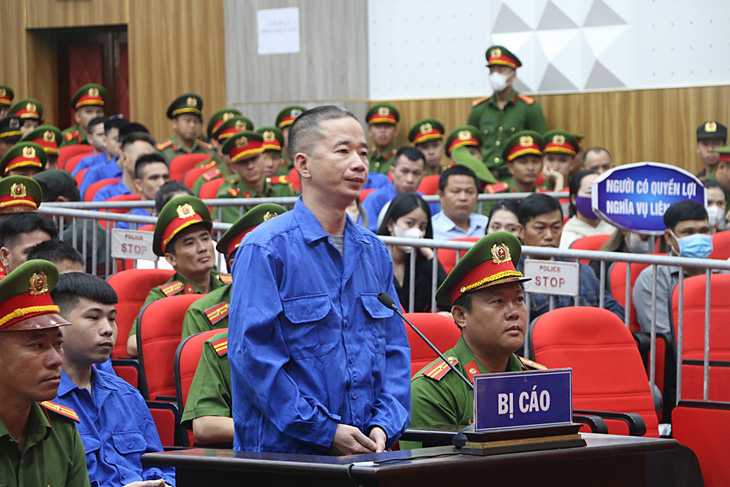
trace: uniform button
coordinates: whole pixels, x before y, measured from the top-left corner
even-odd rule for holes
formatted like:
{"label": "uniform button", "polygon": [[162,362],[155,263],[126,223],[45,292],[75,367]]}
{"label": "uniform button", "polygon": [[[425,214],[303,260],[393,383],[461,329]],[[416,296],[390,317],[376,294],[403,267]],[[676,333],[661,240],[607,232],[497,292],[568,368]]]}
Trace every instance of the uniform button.
{"label": "uniform button", "polygon": [[351,394],[351,398],[353,399],[357,399],[358,396],[356,392],[352,392]]}
{"label": "uniform button", "polygon": [[495,163],[498,163],[499,162],[499,158],[497,157],[495,157],[494,160]]}
{"label": "uniform button", "polygon": [[511,127],[510,131],[513,132],[515,131],[515,127]]}
{"label": "uniform button", "polygon": [[351,356],[349,359],[349,363],[352,364],[353,364],[355,360],[354,361],[354,357]]}
{"label": "uniform button", "polygon": [[497,146],[498,146],[502,143],[500,141],[496,141],[495,144]]}
{"label": "uniform button", "polygon": [[503,132],[503,128],[501,125],[498,130],[501,132],[502,130]]}
{"label": "uniform button", "polygon": [[129,449],[131,449],[133,445],[131,443],[127,443],[129,444],[127,445]]}

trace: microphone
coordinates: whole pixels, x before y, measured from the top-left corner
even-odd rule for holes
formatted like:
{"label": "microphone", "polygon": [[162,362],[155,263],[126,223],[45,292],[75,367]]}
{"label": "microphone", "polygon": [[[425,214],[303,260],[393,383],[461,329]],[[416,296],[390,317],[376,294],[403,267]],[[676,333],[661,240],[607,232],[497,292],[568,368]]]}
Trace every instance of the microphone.
{"label": "microphone", "polygon": [[403,315],[391,296],[385,292],[380,292],[378,295],[378,300],[386,307],[392,310],[402,318],[418,335],[461,379],[466,383],[469,388],[473,390],[474,388],[473,384],[449,361],[446,358],[426,337],[420,330],[416,327]]}

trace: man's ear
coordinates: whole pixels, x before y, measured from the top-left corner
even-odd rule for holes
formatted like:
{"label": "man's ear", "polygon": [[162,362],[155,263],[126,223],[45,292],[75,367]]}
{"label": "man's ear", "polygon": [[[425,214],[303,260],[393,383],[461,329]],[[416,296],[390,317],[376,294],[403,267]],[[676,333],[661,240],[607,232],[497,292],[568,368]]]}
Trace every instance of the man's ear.
{"label": "man's ear", "polygon": [[669,247],[673,248],[678,255],[679,252],[679,247],[678,243],[674,238],[671,233],[670,229],[666,229],[664,232],[664,237],[666,242],[668,246]]}
{"label": "man's ear", "polygon": [[134,189],[135,187],[135,192],[138,194],[142,194],[142,189],[143,183],[142,185],[142,180],[140,179],[135,178],[133,181]]}
{"label": "man's ear", "polygon": [[77,125],[78,124],[80,123],[80,115],[79,110],[76,110],[74,114],[74,118]]}
{"label": "man's ear", "polygon": [[299,152],[294,157],[293,163],[300,176],[300,179],[311,179],[311,159],[309,155]]}
{"label": "man's ear", "polygon": [[464,307],[457,305],[453,305],[451,309],[452,316],[457,326],[463,331],[466,325],[466,311]]}
{"label": "man's ear", "polygon": [[176,268],[177,259],[175,255],[169,252],[165,252],[164,259],[174,268]]}
{"label": "man's ear", "polygon": [[10,250],[6,247],[4,246],[0,248],[0,261],[7,271],[7,268],[9,264],[9,258]]}

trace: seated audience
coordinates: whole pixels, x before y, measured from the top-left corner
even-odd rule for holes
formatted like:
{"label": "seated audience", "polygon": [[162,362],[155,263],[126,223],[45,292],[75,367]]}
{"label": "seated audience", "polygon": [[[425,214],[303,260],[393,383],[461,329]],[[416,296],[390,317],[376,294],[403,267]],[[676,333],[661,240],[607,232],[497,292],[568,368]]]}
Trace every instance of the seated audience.
{"label": "seated audience", "polygon": [[583,168],[586,170],[596,171],[599,175],[614,167],[610,153],[605,148],[599,147],[592,147],[583,154]]}
{"label": "seated audience", "polygon": [[711,225],[713,225],[717,231],[724,231],[726,228],[727,206],[727,193],[723,186],[716,180],[712,179],[704,179],[702,182],[706,189],[708,219]]}
{"label": "seated audience", "polygon": [[440,200],[441,211],[432,217],[434,240],[444,240],[467,237],[480,237],[485,234],[488,220],[486,216],[475,213],[479,191],[479,183],[474,172],[464,166],[456,165],[444,171],[439,178],[439,189],[438,193]]}
{"label": "seated audience", "polygon": [[[598,250],[606,252],[622,252],[638,254],[648,254],[652,252],[649,236],[616,228],[611,235]],[[591,260],[589,265],[593,270],[596,276],[600,278],[600,261],[596,260]],[[613,262],[606,262],[606,269],[607,275]],[[609,287],[610,283],[606,278],[605,287]]]}
{"label": "seated audience", "polygon": [[518,204],[512,200],[499,200],[489,213],[488,221],[487,234],[503,231],[510,233],[522,241],[524,234],[524,230],[522,225],[519,220],[518,213]]}
{"label": "seated audience", "polygon": [[85,169],[94,167],[109,164],[116,164],[119,155],[121,151],[120,136],[120,128],[130,123],[129,121],[120,117],[115,118],[108,118],[103,124],[104,150],[98,154],[88,156],[81,159],[71,171],[72,175],[75,176],[81,171]]}
{"label": "seated audience", "polygon": [[160,187],[155,196],[155,215],[158,215],[167,202],[174,198],[181,196],[187,196],[185,195],[193,196],[193,192],[184,184],[178,181],[168,180]]}
{"label": "seated audience", "polygon": [[[346,211],[349,217],[356,223],[366,228],[369,226],[369,218],[359,198],[357,198],[349,205]],[[374,174],[380,174],[379,172]]]}
{"label": "seated audience", "polygon": [[55,223],[49,218],[35,212],[24,212],[7,215],[0,222],[0,262],[7,273],[9,273],[28,260],[28,254],[35,245],[44,241],[58,238],[58,230]]}
{"label": "seated audience", "polygon": [[553,130],[542,134],[546,142],[543,157],[543,174],[547,182],[546,187],[552,191],[562,191],[569,183],[576,153],[580,150],[580,145],[577,136],[569,132],[562,130]]}
{"label": "seated audience", "polygon": [[443,124],[438,120],[431,118],[426,118],[416,122],[409,132],[408,139],[415,147],[422,151],[425,157],[425,174],[432,175],[440,174],[443,170],[442,160],[445,155],[445,147],[444,140],[445,132]]}
{"label": "seated audience", "polygon": [[138,178],[137,173],[137,160],[143,156],[156,153],[154,140],[150,135],[143,132],[136,132],[125,136],[122,140],[122,151],[118,160],[121,170],[121,180],[117,183],[107,185],[98,190],[94,196],[92,201],[104,201],[115,196],[126,194],[131,194],[136,186],[134,182]]}
{"label": "seated audience", "polygon": [[570,197],[570,217],[564,225],[559,247],[563,249],[569,248],[574,241],[585,236],[607,234],[612,234],[616,227],[605,221],[593,212],[591,198],[592,186],[599,174],[594,171],[581,171],[571,178],[569,187]]}
{"label": "seated audience", "polygon": [[84,272],[85,265],[83,255],[76,249],[66,241],[51,239],[39,243],[30,249],[28,256],[28,260],[32,260],[39,259],[48,261],[54,264],[58,269],[60,274],[71,272]]}

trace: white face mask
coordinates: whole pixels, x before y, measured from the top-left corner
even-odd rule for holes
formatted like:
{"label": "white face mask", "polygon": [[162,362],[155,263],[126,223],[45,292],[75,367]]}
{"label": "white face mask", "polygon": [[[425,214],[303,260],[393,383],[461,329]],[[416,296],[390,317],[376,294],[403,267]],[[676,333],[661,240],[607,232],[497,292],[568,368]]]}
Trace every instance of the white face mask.
{"label": "white face mask", "polygon": [[489,75],[489,80],[490,84],[495,92],[500,92],[507,88],[507,87],[511,85],[511,82],[508,83],[508,78],[512,75],[504,75],[497,72],[494,72]]}
{"label": "white face mask", "polygon": [[644,254],[649,253],[650,247],[649,240],[642,240],[634,234],[630,233],[626,241],[627,248],[629,253],[633,253]]}
{"label": "white face mask", "polygon": [[[404,229],[394,224],[393,230],[394,232],[394,236],[404,238],[423,238],[424,234],[421,230],[415,227]],[[399,246],[403,251],[407,253],[412,253],[415,247],[409,246]]]}
{"label": "white face mask", "polygon": [[725,213],[717,206],[714,205],[707,208],[709,223],[714,226],[717,226],[720,231],[725,229],[726,220]]}

